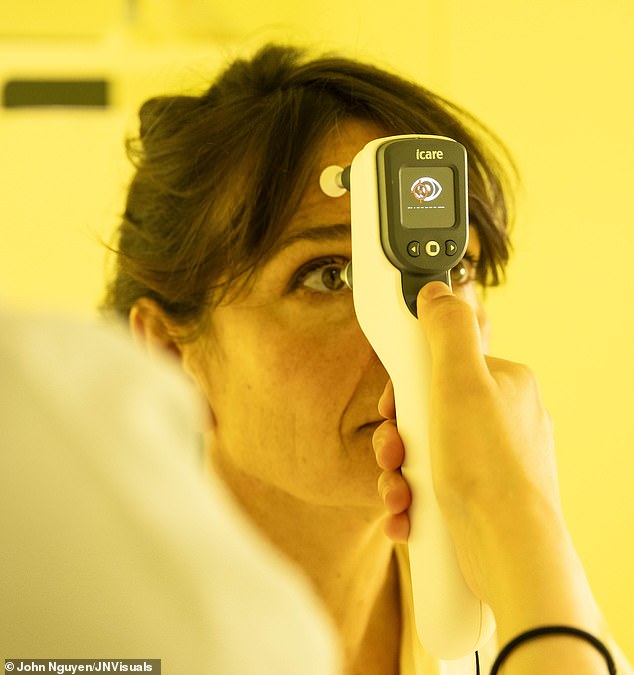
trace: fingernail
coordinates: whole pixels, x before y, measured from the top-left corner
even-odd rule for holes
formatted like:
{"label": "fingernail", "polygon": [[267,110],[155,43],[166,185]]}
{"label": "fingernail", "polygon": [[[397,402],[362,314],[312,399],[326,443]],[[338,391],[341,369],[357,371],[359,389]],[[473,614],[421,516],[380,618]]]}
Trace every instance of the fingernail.
{"label": "fingernail", "polygon": [[372,436],[372,444],[375,455],[379,454],[383,448],[385,444],[385,440],[382,435],[380,431],[379,432],[377,428],[374,432]]}
{"label": "fingernail", "polygon": [[440,281],[434,281],[428,283],[422,287],[420,294],[421,299],[426,302],[428,302],[443,296],[453,295],[448,285]]}

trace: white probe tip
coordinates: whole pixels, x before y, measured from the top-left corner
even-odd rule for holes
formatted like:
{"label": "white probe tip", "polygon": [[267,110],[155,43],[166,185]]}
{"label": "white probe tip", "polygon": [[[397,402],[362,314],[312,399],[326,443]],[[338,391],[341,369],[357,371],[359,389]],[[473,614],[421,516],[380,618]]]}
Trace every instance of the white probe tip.
{"label": "white probe tip", "polygon": [[336,165],[332,165],[325,168],[321,173],[319,182],[322,191],[328,196],[336,198],[342,196],[347,192],[346,188],[342,186],[341,178],[343,171],[342,167]]}

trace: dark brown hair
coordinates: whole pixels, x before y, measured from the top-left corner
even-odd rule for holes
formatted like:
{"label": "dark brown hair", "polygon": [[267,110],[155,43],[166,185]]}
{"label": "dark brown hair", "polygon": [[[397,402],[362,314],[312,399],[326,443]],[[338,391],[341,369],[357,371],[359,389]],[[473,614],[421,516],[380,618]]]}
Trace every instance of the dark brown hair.
{"label": "dark brown hair", "polygon": [[481,124],[461,108],[415,84],[372,66],[336,56],[307,60],[302,49],[269,44],[248,60],[236,60],[201,96],[166,96],[149,100],[140,108],[140,139],[129,143],[129,153],[136,166],[118,236],[117,266],[102,307],[125,317],[139,297],[151,297],[177,322],[196,324],[207,306],[215,304],[239,281],[244,281],[270,255],[298,204],[320,144],[332,129],[348,118],[374,121],[389,134],[422,133],[449,136],[466,146],[469,157],[470,217],[483,246],[476,275],[482,285],[497,285],[508,261],[509,177],[512,165],[502,144]]}

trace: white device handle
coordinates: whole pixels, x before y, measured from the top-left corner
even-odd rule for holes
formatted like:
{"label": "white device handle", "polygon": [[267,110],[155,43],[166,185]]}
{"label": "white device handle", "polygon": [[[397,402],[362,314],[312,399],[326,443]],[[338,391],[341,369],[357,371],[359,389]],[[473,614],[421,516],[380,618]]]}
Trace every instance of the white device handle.
{"label": "white device handle", "polygon": [[[387,258],[381,243],[376,150],[387,141],[404,137],[374,140],[356,155],[350,170],[352,234],[353,299],[359,324],[390,376],[394,386],[398,429],[406,451],[403,473],[411,489],[409,552],[417,633],[424,647],[433,655],[442,659],[456,659],[470,654],[490,638],[495,625],[491,609],[473,595],[466,583],[459,567],[454,546],[434,495],[430,462],[428,431],[429,389],[431,363],[429,347],[421,326],[408,308],[403,297],[401,273]],[[405,138],[424,138],[419,135]]]}

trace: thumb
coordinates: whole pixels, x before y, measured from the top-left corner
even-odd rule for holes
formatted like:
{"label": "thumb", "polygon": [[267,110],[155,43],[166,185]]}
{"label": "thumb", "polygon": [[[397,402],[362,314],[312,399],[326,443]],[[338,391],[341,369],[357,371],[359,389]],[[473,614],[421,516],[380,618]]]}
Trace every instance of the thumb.
{"label": "thumb", "polygon": [[476,313],[470,305],[455,296],[447,285],[441,282],[430,282],[421,289],[417,298],[418,313],[429,342],[435,371],[449,382],[455,382],[471,375],[484,375],[488,370],[481,346],[480,333]]}

